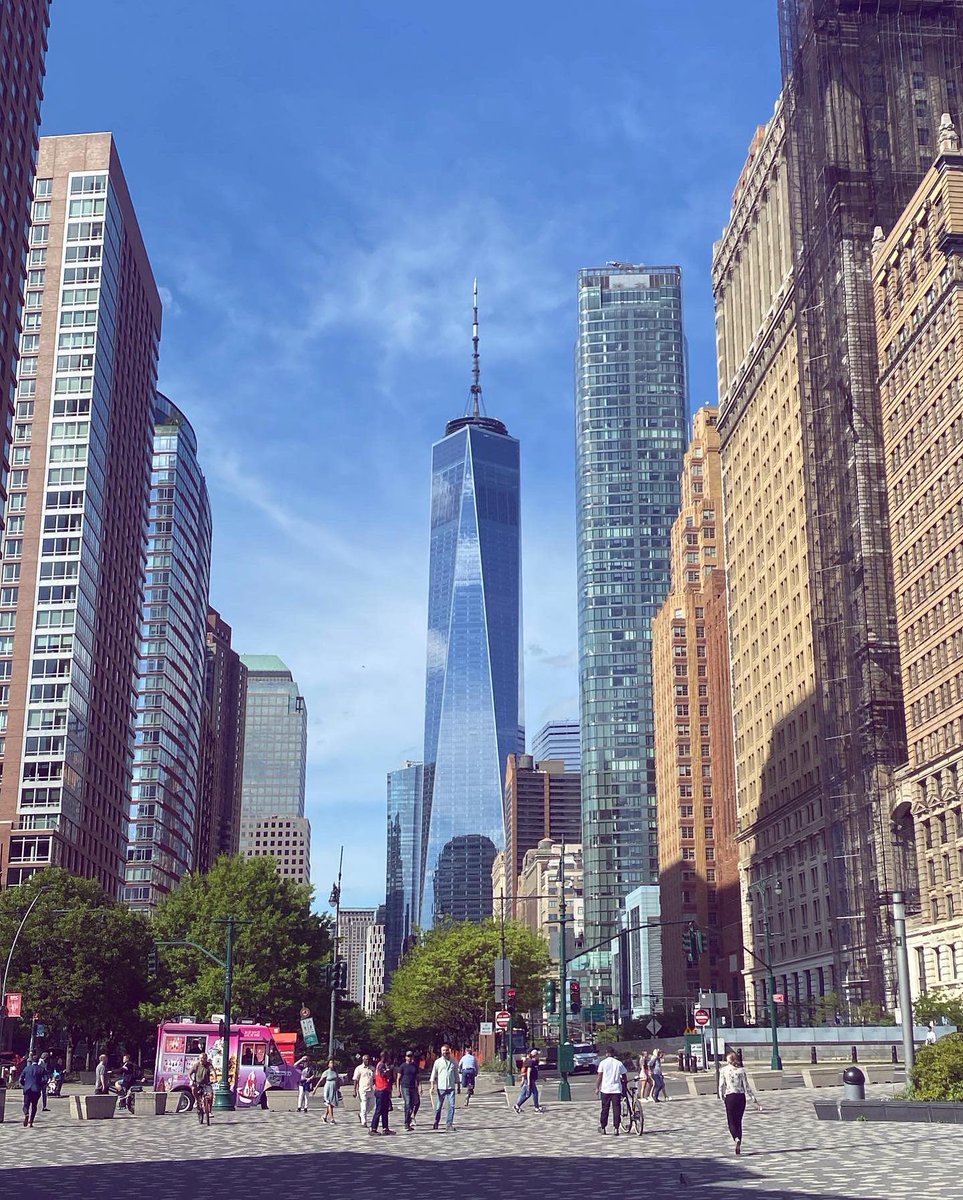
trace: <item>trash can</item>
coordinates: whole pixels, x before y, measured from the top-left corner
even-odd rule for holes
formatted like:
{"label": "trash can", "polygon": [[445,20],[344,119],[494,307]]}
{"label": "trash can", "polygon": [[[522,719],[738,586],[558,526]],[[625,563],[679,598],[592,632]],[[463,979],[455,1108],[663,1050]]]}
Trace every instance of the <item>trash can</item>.
{"label": "trash can", "polygon": [[857,1066],[850,1066],[843,1073],[844,1099],[860,1101],[865,1099],[865,1075]]}

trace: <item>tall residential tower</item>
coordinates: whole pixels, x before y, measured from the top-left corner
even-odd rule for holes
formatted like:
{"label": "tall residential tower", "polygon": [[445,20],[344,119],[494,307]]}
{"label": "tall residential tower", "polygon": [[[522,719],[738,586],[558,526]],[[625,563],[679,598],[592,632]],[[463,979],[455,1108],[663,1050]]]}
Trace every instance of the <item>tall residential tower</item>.
{"label": "tall residential tower", "polygon": [[161,305],[113,140],[107,133],[41,139],[37,167],[30,275],[27,286],[0,602],[0,719],[5,727],[3,774],[0,786],[0,847],[5,885],[15,884],[49,864],[99,881],[111,894],[120,896],[126,851],[134,730],[134,672],[138,656]]}
{"label": "tall residential tower", "polygon": [[444,436],[432,449],[431,529],[425,731],[425,818],[427,834],[421,922],[428,929],[440,918],[480,920],[492,913],[491,868],[496,852],[505,846],[502,778],[509,754],[524,749],[521,706],[520,446],[500,420],[482,414],[478,364],[477,302],[476,298],[473,379],[468,415],[449,421]]}
{"label": "tall residential tower", "polygon": [[586,945],[617,935],[620,900],[640,885],[656,883],[658,866],[650,624],[669,587],[669,533],[679,507],[679,482],[687,432],[687,393],[680,268],[614,264],[580,271],[576,393],[577,511],[580,706]]}

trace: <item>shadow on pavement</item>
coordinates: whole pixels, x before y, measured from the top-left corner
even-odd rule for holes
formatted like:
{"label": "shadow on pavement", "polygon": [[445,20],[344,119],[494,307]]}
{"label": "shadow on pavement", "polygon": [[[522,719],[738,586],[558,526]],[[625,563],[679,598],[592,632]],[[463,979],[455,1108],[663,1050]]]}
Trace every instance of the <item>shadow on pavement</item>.
{"label": "shadow on pavement", "polygon": [[62,1196],[89,1198],[146,1195],[172,1200],[179,1197],[236,1198],[265,1193],[286,1200],[349,1194],[353,1200],[390,1196],[392,1200],[424,1199],[443,1191],[466,1200],[503,1199],[523,1189],[529,1193],[545,1194],[547,1188],[564,1188],[566,1195],[644,1196],[649,1200],[701,1195],[707,1200],[828,1200],[883,1200],[869,1193],[786,1191],[776,1183],[767,1188],[764,1177],[735,1158],[730,1162],[633,1153],[621,1160],[615,1155],[563,1159],[532,1154],[483,1160],[472,1159],[416,1160],[402,1155],[332,1151],[328,1153],[183,1160],[14,1169],[3,1173],[7,1194],[22,1198]]}

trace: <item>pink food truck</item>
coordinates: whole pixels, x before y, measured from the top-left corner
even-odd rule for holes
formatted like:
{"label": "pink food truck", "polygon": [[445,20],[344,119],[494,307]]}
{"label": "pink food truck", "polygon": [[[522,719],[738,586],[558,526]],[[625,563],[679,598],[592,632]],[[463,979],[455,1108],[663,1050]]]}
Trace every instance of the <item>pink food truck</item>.
{"label": "pink food truck", "polygon": [[[229,1079],[238,1109],[261,1106],[265,1091],[273,1088],[297,1089],[300,1071],[285,1061],[275,1039],[276,1031],[269,1026],[258,1024],[231,1024],[229,1049]],[[179,1094],[175,1110],[184,1111],[194,1106],[189,1073],[201,1053],[206,1052],[212,1064],[215,1088],[220,1081],[223,1061],[223,1039],[215,1023],[166,1022],[159,1025],[155,1073],[155,1090]]]}

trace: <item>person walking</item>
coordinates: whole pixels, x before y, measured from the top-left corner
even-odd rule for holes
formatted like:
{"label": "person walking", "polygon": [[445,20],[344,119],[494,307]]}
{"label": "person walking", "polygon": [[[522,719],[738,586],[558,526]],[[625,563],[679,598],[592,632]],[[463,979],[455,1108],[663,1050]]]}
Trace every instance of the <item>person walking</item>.
{"label": "person walking", "polygon": [[750,1084],[745,1069],[737,1065],[737,1058],[735,1052],[729,1052],[720,1072],[719,1094],[725,1105],[728,1130],[734,1142],[735,1155],[740,1155],[743,1135],[743,1118],[748,1096],[753,1100],[756,1111],[761,1111],[761,1106]]}
{"label": "person walking", "polygon": [[441,1048],[440,1055],[433,1064],[429,1084],[430,1091],[436,1093],[434,1111],[433,1129],[438,1130],[443,1105],[446,1107],[446,1132],[454,1132],[455,1097],[458,1079],[456,1064],[451,1057],[450,1047],[445,1043]]}
{"label": "person walking", "polygon": [[305,1058],[301,1058],[295,1066],[301,1067],[298,1084],[299,1093],[298,1098],[297,1111],[306,1113],[308,1109],[308,1098],[317,1083],[317,1073],[314,1065]]}
{"label": "person walking", "polygon": [[45,1068],[29,1054],[20,1075],[20,1083],[23,1094],[23,1127],[33,1126],[46,1074]]}
{"label": "person walking", "polygon": [[339,1078],[334,1059],[330,1059],[326,1068],[321,1074],[319,1083],[323,1085],[323,1096],[325,1104],[324,1123],[335,1123],[335,1109],[337,1102],[337,1097]]}
{"label": "person walking", "polygon": [[463,1055],[459,1062],[458,1066],[461,1079],[461,1087],[467,1093],[465,1102],[467,1107],[473,1094],[478,1073],[479,1065],[473,1049],[469,1048]]}
{"label": "person walking", "polygon": [[414,1119],[420,1106],[421,1089],[419,1064],[414,1059],[413,1052],[409,1051],[405,1053],[405,1061],[400,1067],[398,1073],[398,1097],[404,1101],[404,1126],[406,1131],[412,1131],[414,1127]]}
{"label": "person walking", "polygon": [[109,1084],[107,1066],[107,1054],[100,1054],[95,1071],[95,1094],[107,1094],[109,1091]]}
{"label": "person walking", "polygon": [[535,1112],[540,1114],[544,1111],[540,1106],[537,1082],[539,1075],[539,1062],[538,1051],[533,1049],[529,1054],[522,1067],[523,1077],[523,1083],[517,1100],[513,1107],[516,1114],[520,1114],[522,1108],[530,1096],[533,1100]]}
{"label": "person walking", "polygon": [[663,1068],[664,1053],[661,1048],[657,1048],[649,1061],[649,1067],[652,1083],[652,1102],[658,1102],[661,1094],[666,1101],[667,1097]]}
{"label": "person walking", "polygon": [[604,1136],[607,1132],[609,1113],[613,1113],[614,1135],[619,1136],[619,1128],[621,1117],[621,1101],[627,1086],[627,1073],[624,1064],[616,1058],[613,1047],[607,1047],[605,1057],[600,1061],[597,1072],[596,1094],[601,1098],[601,1108],[599,1130]]}
{"label": "person walking", "polygon": [[39,1058],[39,1064],[43,1069],[43,1079],[41,1093],[41,1097],[42,1111],[46,1112],[48,1109],[48,1088],[50,1083],[52,1071],[48,1052],[43,1052]]}
{"label": "person walking", "polygon": [[648,1102],[652,1099],[653,1081],[649,1055],[644,1053],[640,1056],[640,1069],[638,1078],[639,1094],[640,1101]]}
{"label": "person walking", "polygon": [[375,1102],[374,1091],[374,1071],[369,1055],[365,1054],[353,1073],[353,1088],[355,1097],[359,1099],[359,1119],[362,1126],[367,1127],[374,1111]]}
{"label": "person walking", "polygon": [[377,1135],[380,1120],[382,1136],[393,1135],[394,1131],[390,1131],[388,1115],[391,1107],[391,1096],[394,1080],[394,1073],[390,1060],[390,1056],[388,1050],[383,1050],[374,1070],[374,1087],[375,1103],[374,1114],[369,1132],[370,1135]]}

